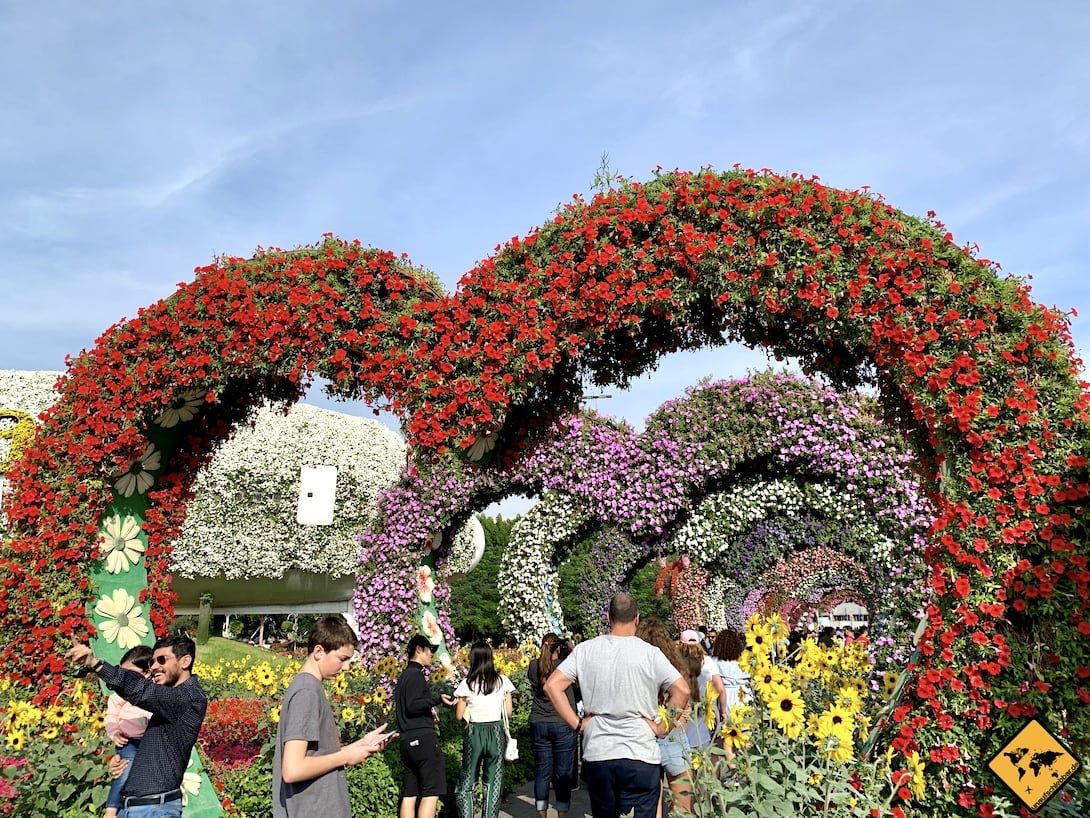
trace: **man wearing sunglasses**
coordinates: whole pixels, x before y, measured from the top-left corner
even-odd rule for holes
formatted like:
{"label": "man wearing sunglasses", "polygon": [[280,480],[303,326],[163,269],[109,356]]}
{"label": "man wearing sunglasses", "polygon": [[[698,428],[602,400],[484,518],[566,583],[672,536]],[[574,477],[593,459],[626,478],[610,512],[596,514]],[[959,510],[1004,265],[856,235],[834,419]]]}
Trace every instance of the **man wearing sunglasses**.
{"label": "man wearing sunglasses", "polygon": [[181,783],[207,709],[207,697],[197,678],[191,673],[196,651],[195,641],[183,635],[159,639],[154,646],[150,681],[134,672],[114,666],[95,656],[89,645],[76,644],[66,654],[67,659],[95,672],[104,683],[130,703],[152,714],[131,769],[122,797],[122,808],[117,818],[180,818],[182,811]]}

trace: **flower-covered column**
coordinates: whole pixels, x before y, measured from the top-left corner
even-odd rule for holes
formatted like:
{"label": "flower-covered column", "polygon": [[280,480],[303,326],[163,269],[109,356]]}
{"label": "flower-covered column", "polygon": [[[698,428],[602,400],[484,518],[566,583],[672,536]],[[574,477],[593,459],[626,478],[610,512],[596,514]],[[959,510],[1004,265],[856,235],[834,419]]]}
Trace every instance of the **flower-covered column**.
{"label": "flower-covered column", "polygon": [[[143,529],[150,504],[148,494],[153,488],[168,459],[178,448],[181,424],[194,418],[204,403],[204,392],[185,392],[163,412],[148,431],[148,443],[140,456],[132,461],[114,482],[112,501],[107,506],[99,525],[99,558],[90,567],[89,578],[96,591],[95,601],[88,605],[87,615],[98,633],[91,641],[96,654],[115,665],[127,650],[140,644],[153,645],[156,639],[146,608],[148,577],[146,565],[147,539]],[[194,747],[182,784],[185,818],[213,818],[223,813],[220,801],[210,780],[204,772],[197,751]]]}

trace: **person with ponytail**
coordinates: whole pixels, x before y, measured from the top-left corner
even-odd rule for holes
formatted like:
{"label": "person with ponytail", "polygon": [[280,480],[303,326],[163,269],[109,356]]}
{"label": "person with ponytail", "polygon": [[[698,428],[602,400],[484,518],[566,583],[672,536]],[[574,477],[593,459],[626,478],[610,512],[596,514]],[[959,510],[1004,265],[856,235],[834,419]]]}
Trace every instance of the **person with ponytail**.
{"label": "person with ponytail", "polygon": [[484,641],[476,641],[471,647],[469,653],[469,673],[453,692],[456,702],[456,717],[467,721],[463,742],[462,770],[456,794],[459,811],[462,818],[471,818],[474,814],[474,799],[479,769],[484,792],[482,818],[498,818],[503,778],[504,752],[507,741],[502,719],[504,715],[510,716],[513,710],[512,694],[515,688],[509,678],[496,671],[491,645]]}
{"label": "person with ponytail", "polygon": [[[560,717],[544,689],[545,682],[558,665],[562,646],[557,634],[549,632],[542,638],[539,658],[530,661],[527,674],[532,693],[530,724],[535,766],[534,795],[539,818],[547,818],[550,788],[555,789],[555,807],[558,818],[566,818],[570,809],[574,763],[578,734]],[[574,711],[576,707],[575,686],[570,686],[565,693]]]}
{"label": "person with ponytail", "polygon": [[[692,788],[690,758],[690,748],[685,728],[690,708],[688,704],[689,694],[686,683],[686,705],[674,723],[669,725],[669,731],[666,735],[657,737],[660,752],[662,773],[670,791],[671,807],[680,811],[690,812],[692,804]],[[684,680],[686,674],[686,666],[682,659],[679,647],[661,620],[649,617],[639,623],[637,634],[642,640],[659,649]],[[662,692],[659,703],[661,708],[670,698]],[[661,814],[661,797],[659,807]]]}

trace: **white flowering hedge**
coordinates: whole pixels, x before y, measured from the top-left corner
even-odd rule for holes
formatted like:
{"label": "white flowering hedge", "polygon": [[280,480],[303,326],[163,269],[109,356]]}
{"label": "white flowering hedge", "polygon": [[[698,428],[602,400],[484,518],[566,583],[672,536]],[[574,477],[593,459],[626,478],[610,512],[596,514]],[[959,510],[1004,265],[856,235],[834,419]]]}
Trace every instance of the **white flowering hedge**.
{"label": "white flowering hedge", "polygon": [[497,579],[500,596],[499,614],[509,634],[520,644],[539,639],[544,632],[562,632],[563,615],[559,596],[559,576],[555,568],[556,550],[571,542],[588,521],[589,515],[580,509],[574,499],[561,493],[551,492],[519,519],[511,529],[509,542],[504,551]]}
{"label": "white flowering hedge", "polygon": [[[198,476],[180,538],[174,544],[172,571],[186,577],[221,575],[229,579],[278,578],[291,568],[338,577],[355,573],[359,556],[359,535],[374,523],[378,491],[397,480],[405,461],[405,447],[400,437],[381,423],[298,403],[286,413],[269,408],[260,409],[252,426],[242,428],[218,450],[212,462]],[[330,526],[303,526],[296,521],[302,466],[329,465],[337,468],[334,521]]]}
{"label": "white flowering hedge", "polygon": [[[781,478],[772,480],[753,479],[740,483],[729,491],[711,493],[702,498],[691,517],[669,538],[667,550],[687,554],[695,561],[709,567],[715,566],[728,575],[739,576],[762,570],[783,555],[764,550],[760,556],[766,564],[754,565],[748,562],[749,554],[739,546],[738,539],[752,530],[759,523],[770,518],[819,517],[836,522],[839,527],[851,529],[854,537],[851,547],[863,561],[889,572],[907,557],[904,553],[894,554],[894,543],[885,531],[894,530],[889,520],[880,521],[866,502],[866,498],[845,490],[845,486],[801,481],[794,478]],[[912,559],[920,559],[919,551],[913,548]]]}
{"label": "white flowering hedge", "polygon": [[[691,579],[694,608],[703,605],[706,622],[738,624],[738,605],[778,562],[803,549],[826,545],[853,560],[860,570],[833,577],[857,587],[891,622],[904,623],[908,636],[925,601],[923,550],[934,511],[915,471],[917,464],[902,438],[878,418],[873,404],[863,395],[838,393],[814,382],[769,372],[738,381],[706,382],[656,410],[640,434],[587,419],[569,420],[563,427],[563,449],[543,443],[529,457],[549,488],[570,498],[571,509],[587,534],[597,531],[582,579],[583,598],[599,607],[634,569],[656,554],[687,554],[698,571]],[[559,545],[570,522],[536,517],[532,538],[513,538],[505,557],[514,568],[505,572],[501,593],[518,595],[511,619],[539,625],[544,615],[540,590],[536,605],[525,607],[532,590],[548,588],[549,578],[536,572],[556,570],[536,552],[544,538]],[[746,478],[755,469],[763,479]]]}

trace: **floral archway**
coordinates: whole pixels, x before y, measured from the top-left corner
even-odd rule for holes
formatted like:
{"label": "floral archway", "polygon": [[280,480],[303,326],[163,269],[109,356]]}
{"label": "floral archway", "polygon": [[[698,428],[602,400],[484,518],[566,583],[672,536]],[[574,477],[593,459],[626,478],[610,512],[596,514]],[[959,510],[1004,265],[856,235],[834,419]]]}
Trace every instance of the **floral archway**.
{"label": "floral archway", "polygon": [[[933,511],[914,476],[915,465],[898,434],[881,423],[869,398],[847,395],[788,374],[760,373],[741,380],[704,383],[652,413],[641,435],[609,424],[566,423],[568,445],[542,444],[523,462],[534,465],[554,456],[561,472],[548,482],[552,493],[513,529],[500,571],[500,586],[513,602],[505,607],[507,625],[520,639],[539,635],[557,615],[542,606],[542,589],[556,588],[556,568],[573,536],[599,530],[592,544],[589,570],[580,575],[584,623],[602,621],[604,601],[642,564],[655,555],[685,553],[696,570],[731,576],[743,594],[781,559],[801,549],[825,543],[854,558],[868,577],[876,598],[899,625],[899,641],[906,642],[925,603],[922,555]],[[680,628],[703,622],[700,582],[675,617]],[[657,495],[681,500],[659,508],[647,498]],[[625,509],[632,519],[607,516],[604,509]]]}
{"label": "floral archway", "polygon": [[[928,609],[914,698],[897,715],[899,748],[918,749],[941,768],[945,793],[974,805],[988,801],[980,763],[1026,714],[1036,714],[1081,746],[1090,734],[1087,681],[1090,676],[1090,585],[1083,508],[1087,495],[1087,409],[1066,319],[1060,312],[1034,304],[1025,285],[955,243],[940,224],[909,217],[865,192],[830,189],[814,180],[762,172],[669,172],[567,206],[542,228],[508,243],[464,276],[455,295],[443,295],[426,275],[391,254],[329,239],[315,247],[218,260],[173,296],[108,329],[92,350],[72,360],[58,403],[12,473],[11,536],[0,559],[0,659],[13,679],[46,681],[60,672],[59,648],[70,636],[88,633],[100,528],[130,481],[137,489],[151,476],[141,527],[148,539],[146,601],[157,628],[169,619],[171,596],[163,559],[184,512],[187,488],[210,448],[264,399],[295,402],[313,371],[329,379],[338,394],[390,403],[421,453],[448,450],[513,461],[528,442],[546,435],[552,419],[575,407],[585,382],[623,384],[671,351],[738,341],[794,356],[838,385],[876,384],[884,412],[902,420],[933,475],[939,512],[926,556],[936,600]],[[204,411],[195,425],[165,441],[152,426],[190,390],[201,390]]]}
{"label": "floral archway", "polygon": [[[379,656],[393,637],[418,625],[436,640],[447,634],[442,606],[432,607],[448,590],[434,579],[435,557],[442,561],[445,547],[430,555],[423,583],[407,583],[418,555],[413,543],[428,542],[500,496],[543,493],[545,498],[515,525],[500,568],[501,612],[509,633],[521,642],[558,626],[558,566],[575,538],[594,532],[595,571],[583,576],[584,622],[601,620],[604,602],[642,562],[665,550],[690,549],[705,563],[743,576],[742,568],[733,564],[732,542],[770,514],[792,518],[807,509],[853,529],[839,547],[854,552],[869,568],[874,588],[884,588],[899,574],[894,595],[906,633],[912,633],[922,601],[922,549],[932,511],[913,476],[913,462],[895,435],[881,425],[868,398],[846,396],[795,376],[768,372],[731,382],[706,383],[653,413],[643,435],[595,415],[566,417],[561,432],[514,464],[487,471],[467,468],[452,458],[422,467],[382,496],[379,525],[365,536],[356,615],[365,626],[365,652]],[[745,549],[752,577],[772,566],[783,548],[768,547],[757,554]],[[737,513],[724,522],[706,508],[709,501],[723,498]],[[762,482],[739,475],[757,467],[788,477]],[[705,530],[713,517],[720,529],[714,538]],[[826,540],[843,531],[830,525]],[[718,427],[724,436],[709,435],[708,427]]]}

